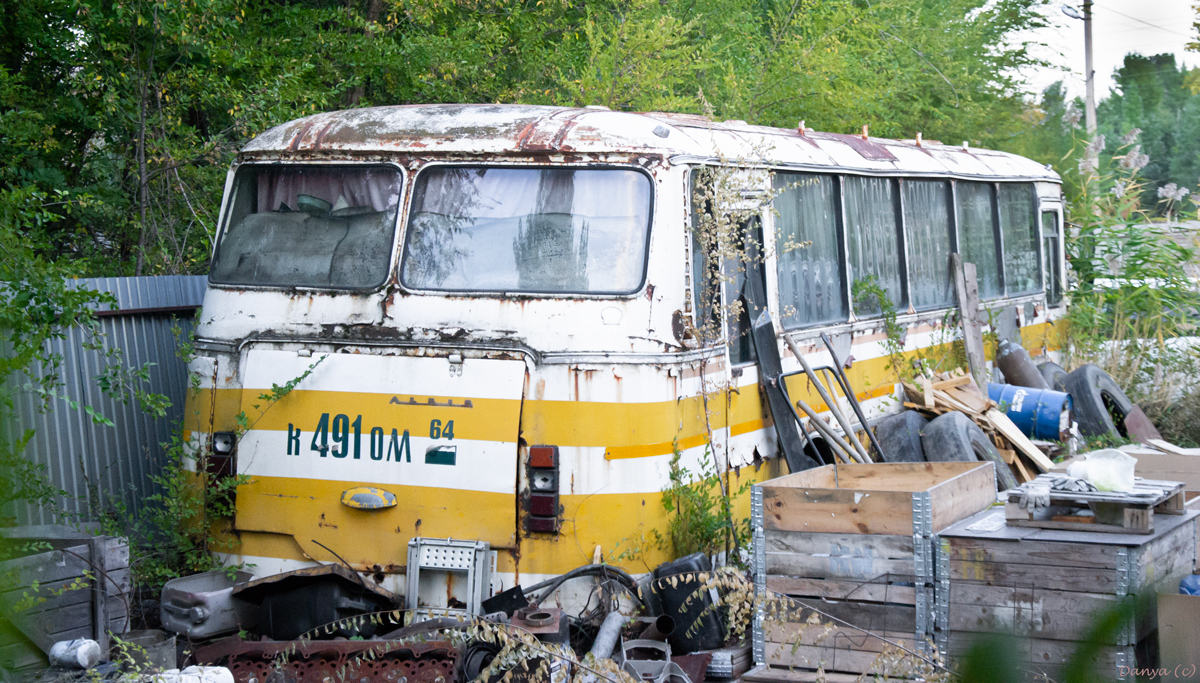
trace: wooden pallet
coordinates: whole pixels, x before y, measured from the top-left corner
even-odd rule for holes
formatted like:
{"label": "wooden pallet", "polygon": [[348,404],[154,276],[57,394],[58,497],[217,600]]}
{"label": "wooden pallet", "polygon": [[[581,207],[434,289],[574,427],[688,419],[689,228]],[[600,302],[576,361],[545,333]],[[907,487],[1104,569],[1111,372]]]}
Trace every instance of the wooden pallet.
{"label": "wooden pallet", "polygon": [[1011,526],[1127,534],[1148,534],[1154,531],[1153,514],[1183,514],[1185,510],[1185,485],[1181,482],[1138,479],[1132,491],[1127,493],[1109,492],[1084,492],[1050,491],[1050,508],[1032,512],[1020,506],[1021,489],[1011,490],[1005,506],[1006,521]]}

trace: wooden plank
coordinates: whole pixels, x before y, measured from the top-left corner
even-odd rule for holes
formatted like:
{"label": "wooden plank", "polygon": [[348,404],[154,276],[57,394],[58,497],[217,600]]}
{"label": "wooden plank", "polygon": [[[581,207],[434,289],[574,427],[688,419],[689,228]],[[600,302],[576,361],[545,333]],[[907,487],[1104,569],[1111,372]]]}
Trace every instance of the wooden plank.
{"label": "wooden plank", "polygon": [[949,537],[944,539],[949,545],[949,559],[967,562],[1040,564],[1049,573],[1060,567],[1090,567],[1108,569],[1116,569],[1119,546],[1109,545],[1048,541]]}
{"label": "wooden plank", "polygon": [[922,491],[979,466],[978,462],[921,462],[917,463],[888,463],[850,464],[839,465],[837,469],[838,479],[835,485],[833,465],[828,465],[772,479],[762,485],[764,489],[771,488],[844,488],[872,491]]}
{"label": "wooden plank", "polygon": [[[91,609],[92,639],[96,641],[100,648],[101,652],[108,652],[109,648],[108,625],[110,618],[110,611],[108,607],[110,593],[109,588],[110,583],[105,560],[105,552],[106,540],[102,537],[96,537],[91,539],[89,543],[90,559],[92,563],[92,574]],[[124,612],[124,605],[122,600],[121,611]]]}
{"label": "wooden plank", "polygon": [[782,575],[809,578],[835,578],[869,580],[889,576],[912,577],[915,571],[912,559],[898,560],[872,557],[868,555],[823,557],[793,553],[777,553],[765,552],[766,570],[769,575]]}
{"label": "wooden plank", "polygon": [[964,387],[958,387],[940,392],[945,396],[966,407],[969,416],[976,420],[993,406],[987,398],[982,396],[975,392],[969,391]]}
{"label": "wooden plank", "polygon": [[1037,467],[1040,472],[1048,472],[1053,468],[1053,464],[1020,430],[1005,414],[994,408],[987,411],[985,415],[994,428],[998,431],[1022,454],[1028,458]]}
{"label": "wooden plank", "polygon": [[[773,666],[789,666],[815,669],[821,666],[827,671],[850,673],[878,673],[884,676],[890,676],[900,672],[889,668],[896,657],[889,654],[828,647],[767,643],[765,647],[766,662]],[[911,662],[902,662],[898,665],[906,671],[911,671]]]}
{"label": "wooden plank", "polygon": [[851,489],[798,489],[763,486],[764,523],[765,529],[834,533],[852,533],[893,535],[912,534],[911,493],[888,491],[858,491]]}
{"label": "wooden plank", "polygon": [[[1051,681],[1061,680],[1062,668],[1071,658],[1082,644],[1075,641],[1018,637],[1001,641],[1012,650],[1006,653],[1010,660],[1020,664],[1023,669],[1032,674],[1045,674]],[[989,634],[950,631],[947,645],[947,653],[952,663],[961,659],[981,638],[987,643]],[[1098,654],[1091,662],[1094,672],[1100,676],[1100,680],[1109,680],[1116,677],[1116,654],[1123,649],[1132,655],[1132,649],[1113,646],[1102,646]]]}
{"label": "wooden plank", "polygon": [[931,387],[936,390],[946,391],[951,388],[958,387],[972,383],[971,377],[967,375],[961,375],[934,382]]}
{"label": "wooden plank", "polygon": [[[22,633],[46,653],[55,642],[65,639],[63,634],[76,632],[82,630],[83,635],[74,637],[90,637],[94,633],[93,622],[93,607],[90,600],[58,609],[39,612],[13,614],[9,616],[10,622]],[[107,613],[113,616],[111,621],[126,622],[125,603],[114,595],[107,599]]]}
{"label": "wooden plank", "polygon": [[1183,448],[1161,439],[1151,439],[1147,442],[1156,448],[1167,453],[1191,457],[1200,456],[1200,448]]}
{"label": "wooden plank", "polygon": [[[949,598],[949,622],[951,631],[978,632],[1014,632],[1026,637],[1050,637],[1067,640],[1079,640],[1087,637],[1097,618],[1119,602],[1116,595],[1082,592],[1043,590],[1031,587],[1021,588],[995,586],[966,582],[952,583]],[[1153,629],[1148,628],[1139,637],[1147,635]],[[1122,644],[1114,640],[1111,644]]]}
{"label": "wooden plank", "polygon": [[914,631],[881,631],[868,634],[859,630],[827,623],[814,625],[791,623],[767,622],[763,625],[765,642],[787,645],[795,644],[858,650],[868,652],[881,652],[894,648],[881,638],[912,648],[915,636]]}
{"label": "wooden plank", "polygon": [[1005,450],[1004,453],[1011,453],[1014,457],[1010,464],[1014,466],[1019,484],[1026,483],[1034,479],[1036,475],[1029,470],[1022,459],[1016,456],[1015,451]]}
{"label": "wooden plank", "polygon": [[910,585],[896,585],[892,582],[875,582],[853,581],[787,576],[776,576],[768,575],[766,579],[767,589],[785,595],[812,598],[824,598],[840,600],[850,599],[865,602],[882,602],[915,605],[915,588]]}
{"label": "wooden plank", "polygon": [[952,586],[954,580],[978,581],[995,585],[1028,587],[1035,586],[1049,590],[1084,591],[1100,593],[1116,593],[1116,570],[1087,567],[1073,567],[1067,566],[1050,569],[1040,564],[968,562],[950,560],[949,565]]}
{"label": "wooden plank", "polygon": [[[1127,508],[1117,511],[1121,524],[1101,523],[1096,517],[1083,517],[1067,514],[1058,514],[1045,519],[1020,506],[1018,502],[1010,501],[1004,505],[1007,526],[1045,529],[1120,534],[1150,534],[1154,533],[1152,511],[1147,509]],[[1049,510],[1054,510],[1054,505]]]}
{"label": "wooden plank", "polygon": [[[0,576],[7,580],[11,577],[16,586],[30,585],[34,582],[47,583],[84,575],[91,568],[86,560],[89,556],[89,545],[83,544],[63,550],[57,550],[11,560],[0,562]],[[107,537],[104,546],[104,566],[113,569],[129,567],[129,549],[123,539]],[[12,586],[3,586],[8,590]]]}
{"label": "wooden plank", "polygon": [[830,622],[830,617],[841,620],[858,628],[876,632],[890,631],[903,632],[914,630],[916,622],[916,609],[910,605],[870,603],[850,600],[842,601],[811,599],[794,599],[789,602],[795,610],[788,613],[786,619],[780,618],[769,619],[764,623],[806,623],[815,613],[822,622]]}
{"label": "wooden plank", "polygon": [[[44,600],[29,607],[26,611],[33,612],[52,610],[71,605],[91,601],[93,592],[90,582],[78,588],[70,589],[80,579],[74,578],[39,585],[36,593],[29,587],[11,590],[0,594],[0,609],[9,609],[18,602],[24,602],[26,593]],[[108,588],[111,595],[129,593],[131,569],[125,568],[108,572],[110,580]],[[113,580],[118,585],[112,586]]]}
{"label": "wooden plank", "polygon": [[970,418],[976,415],[976,411],[970,406],[962,402],[945,392],[937,391],[934,394],[935,402],[939,404],[939,407],[946,408],[967,414]]}
{"label": "wooden plank", "polygon": [[979,298],[975,264],[964,262],[960,254],[954,251],[951,255],[951,265],[960,319],[963,331],[964,344],[969,370],[977,386],[986,386],[987,376],[981,326],[979,319]]}
{"label": "wooden plank", "polygon": [[913,536],[815,533],[778,530],[766,530],[765,535],[765,548],[767,552],[789,552],[808,555],[831,554],[843,555],[856,554],[868,554],[875,557],[890,559],[911,559],[913,555]]}
{"label": "wooden plank", "polygon": [[995,470],[993,463],[968,463],[972,467],[959,475],[931,487],[929,491],[933,513],[932,518],[934,532],[941,531],[957,522],[989,508],[996,500]]}
{"label": "wooden plank", "polygon": [[10,624],[0,618],[0,666],[11,671],[34,667],[42,668],[48,665],[47,657],[45,653]]}
{"label": "wooden plank", "polygon": [[935,401],[934,390],[931,382],[928,378],[922,377],[917,379],[922,392],[923,403],[926,410],[931,410],[935,408]]}
{"label": "wooden plank", "polygon": [[[1193,519],[1148,546],[1139,556],[1139,564],[1135,587],[1143,590],[1161,582],[1165,579],[1173,580],[1193,572],[1196,566],[1197,548],[1194,542],[1196,521]],[[1177,592],[1176,586],[1171,592]]]}

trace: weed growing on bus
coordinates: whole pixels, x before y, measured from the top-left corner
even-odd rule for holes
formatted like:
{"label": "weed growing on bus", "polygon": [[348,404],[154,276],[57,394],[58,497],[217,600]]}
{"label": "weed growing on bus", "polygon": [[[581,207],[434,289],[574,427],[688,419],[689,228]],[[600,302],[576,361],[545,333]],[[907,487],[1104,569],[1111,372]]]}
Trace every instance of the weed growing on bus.
{"label": "weed growing on bus", "polygon": [[[211,451],[214,426],[210,421],[205,430],[188,433],[182,424],[164,446],[165,458],[161,472],[150,477],[156,492],[147,497],[139,517],[119,501],[111,500],[103,522],[107,532],[131,537],[131,566],[140,585],[156,590],[169,580],[181,576],[218,569],[236,570],[242,565],[228,566],[216,553],[229,553],[237,547],[228,522],[234,516],[237,488],[250,482],[249,476],[223,471],[212,459]],[[291,392],[319,366],[326,356],[320,356],[298,376],[259,395],[258,402],[250,406],[258,413],[251,418],[243,410],[235,418],[236,442],[268,411]],[[180,359],[189,365],[195,358],[193,342],[174,327]],[[189,373],[189,395],[200,406],[201,378],[195,373]],[[191,424],[202,426],[204,422],[198,407],[191,416]]]}
{"label": "weed growing on bus", "polygon": [[905,362],[904,351],[907,330],[897,322],[896,307],[876,275],[872,274],[855,280],[852,286],[852,299],[856,310],[867,312],[877,312],[881,315],[885,334],[884,346],[889,358],[888,369],[894,370],[903,381],[911,381],[917,374],[911,364]]}
{"label": "weed growing on bus", "polygon": [[[651,545],[677,558],[700,552],[711,557],[729,549],[735,550],[749,546],[750,536],[749,518],[735,519],[731,501],[746,494],[750,490],[751,482],[745,482],[736,491],[731,491],[711,463],[711,444],[705,445],[706,455],[698,472],[692,472],[680,463],[681,453],[676,442],[670,465],[670,484],[662,491],[661,503],[669,516],[665,533],[655,528],[648,533]],[[738,553],[733,552],[731,559],[737,562]]]}

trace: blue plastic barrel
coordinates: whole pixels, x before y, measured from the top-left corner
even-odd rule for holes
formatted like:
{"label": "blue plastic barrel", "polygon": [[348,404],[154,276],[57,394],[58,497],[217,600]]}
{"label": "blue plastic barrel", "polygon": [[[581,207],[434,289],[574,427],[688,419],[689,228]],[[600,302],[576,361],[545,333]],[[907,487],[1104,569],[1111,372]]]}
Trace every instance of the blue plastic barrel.
{"label": "blue plastic barrel", "polygon": [[1064,410],[1070,410],[1072,406],[1070,394],[1049,389],[1038,389],[1006,384],[988,383],[988,395],[1025,435],[1044,440],[1058,440],[1060,435],[1061,416]]}

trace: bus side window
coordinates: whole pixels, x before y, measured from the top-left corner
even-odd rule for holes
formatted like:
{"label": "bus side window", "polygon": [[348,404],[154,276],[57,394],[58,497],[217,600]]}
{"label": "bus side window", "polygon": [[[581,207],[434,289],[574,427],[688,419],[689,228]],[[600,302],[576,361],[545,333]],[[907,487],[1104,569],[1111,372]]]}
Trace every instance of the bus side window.
{"label": "bus side window", "polygon": [[1060,265],[1061,259],[1059,240],[1058,213],[1054,211],[1043,211],[1041,216],[1044,245],[1043,280],[1048,304],[1054,305],[1062,302],[1062,286]]}
{"label": "bus side window", "polygon": [[956,186],[958,225],[958,248],[963,260],[976,265],[978,286],[981,298],[988,299],[999,297],[1003,293],[996,232],[993,189],[989,183],[958,181]]}
{"label": "bus side window", "polygon": [[[739,240],[735,250],[739,257],[735,259],[727,259],[723,265],[726,302],[730,307],[727,317],[727,336],[730,346],[730,361],[735,365],[756,361],[750,334],[751,324],[746,306],[739,304],[735,309],[732,305],[740,299],[747,276],[759,278],[762,290],[766,291],[764,264],[761,257],[763,241],[761,219],[756,216],[740,223],[737,236]],[[753,240],[753,245],[747,245],[748,240]],[[736,309],[737,315],[732,315]]]}
{"label": "bus side window", "polygon": [[[904,278],[905,268],[899,231],[898,210],[898,195],[895,181],[889,178],[846,176],[845,181],[845,200],[846,222],[849,250],[849,276],[852,283],[874,276],[887,293],[896,310],[902,312],[908,307]],[[879,316],[880,309],[855,306],[855,314],[861,317]]]}
{"label": "bus side window", "polygon": [[846,321],[848,316],[838,215],[838,188],[834,176],[791,173],[776,173],[773,180],[775,190],[781,193],[773,201],[777,212],[775,249],[781,321],[785,330]]}
{"label": "bus side window", "polygon": [[702,216],[711,213],[711,209],[699,190],[699,184],[704,182],[701,169],[695,169],[690,174],[689,190],[692,207],[691,216],[691,236],[692,298],[695,325],[700,336],[699,342],[710,345],[721,337],[720,310],[720,273],[717,262],[711,257],[716,245],[707,244],[711,237],[700,234]]}
{"label": "bus side window", "polygon": [[949,182],[943,181],[909,180],[900,180],[903,200],[903,210],[910,266],[910,291],[914,309],[921,310],[952,306],[955,301],[949,255],[954,251],[951,195]]}
{"label": "bus side window", "polygon": [[1006,294],[1010,296],[1033,293],[1041,289],[1038,253],[1035,197],[1032,184],[999,184],[998,191],[999,218],[1003,237],[1004,282]]}

